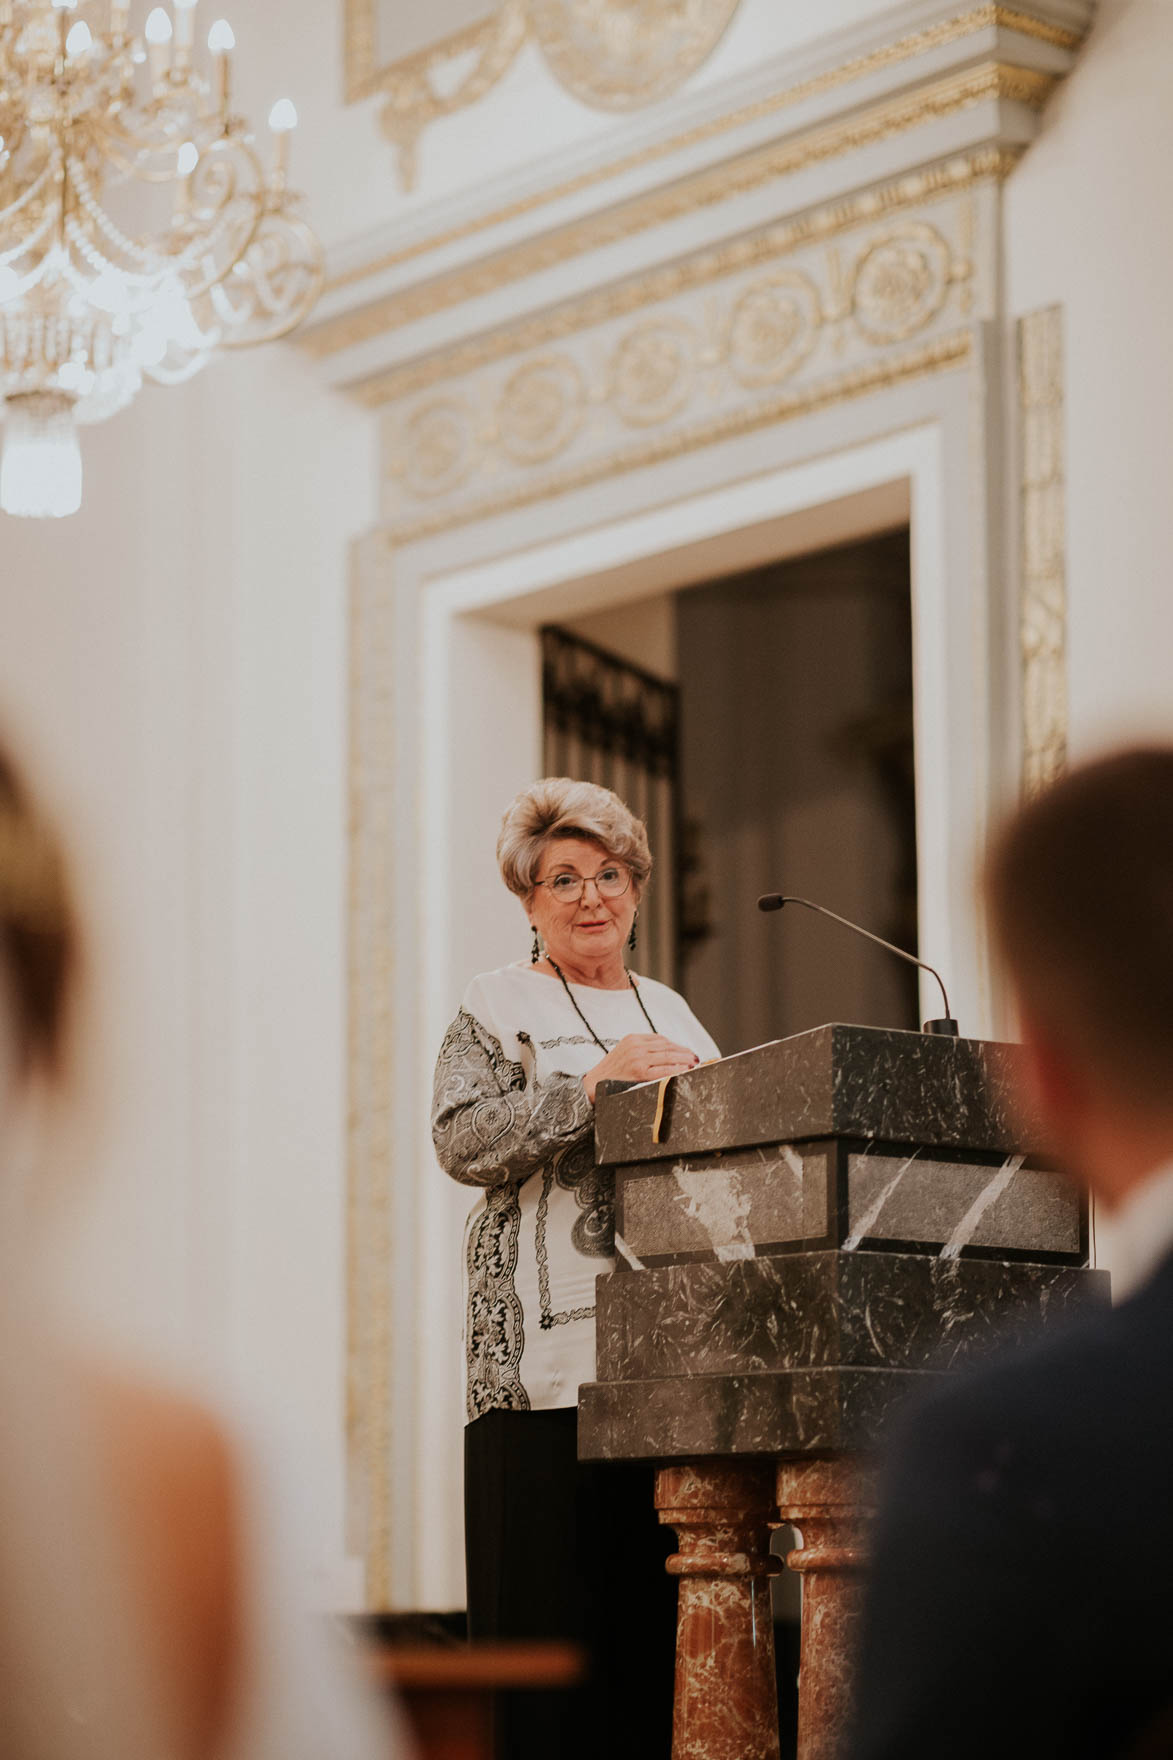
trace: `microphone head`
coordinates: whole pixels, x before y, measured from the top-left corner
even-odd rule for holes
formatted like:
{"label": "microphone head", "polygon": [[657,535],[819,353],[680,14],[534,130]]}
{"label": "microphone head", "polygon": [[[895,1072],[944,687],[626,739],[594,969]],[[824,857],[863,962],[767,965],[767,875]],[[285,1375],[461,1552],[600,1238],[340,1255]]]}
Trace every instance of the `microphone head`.
{"label": "microphone head", "polygon": [[786,901],[783,895],[776,893],[768,893],[758,898],[758,909],[764,912],[774,911],[782,909]]}

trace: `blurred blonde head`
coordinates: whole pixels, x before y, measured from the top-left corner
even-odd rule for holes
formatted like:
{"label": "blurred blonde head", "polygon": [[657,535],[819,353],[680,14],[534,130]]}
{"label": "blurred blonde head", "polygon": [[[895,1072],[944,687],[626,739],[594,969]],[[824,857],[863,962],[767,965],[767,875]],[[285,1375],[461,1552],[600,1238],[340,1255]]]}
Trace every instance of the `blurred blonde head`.
{"label": "blurred blonde head", "polygon": [[68,1009],[78,962],[78,935],[66,865],[57,836],[32,798],[7,750],[0,744],[0,989],[10,1017],[9,1029],[19,1073],[24,1077],[36,1072],[58,1078],[64,1071]]}

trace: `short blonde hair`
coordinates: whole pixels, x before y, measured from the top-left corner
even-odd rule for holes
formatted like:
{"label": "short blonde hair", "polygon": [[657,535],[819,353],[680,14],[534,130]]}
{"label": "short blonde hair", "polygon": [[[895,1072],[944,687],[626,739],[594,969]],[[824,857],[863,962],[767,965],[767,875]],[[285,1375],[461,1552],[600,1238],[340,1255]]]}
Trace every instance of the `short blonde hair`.
{"label": "short blonde hair", "polygon": [[629,868],[636,886],[642,890],[651,875],[652,863],[645,826],[615,793],[597,784],[563,777],[541,779],[519,793],[506,811],[497,845],[497,858],[504,883],[512,893],[526,900],[532,894],[546,845],[552,840],[580,837],[595,842]]}

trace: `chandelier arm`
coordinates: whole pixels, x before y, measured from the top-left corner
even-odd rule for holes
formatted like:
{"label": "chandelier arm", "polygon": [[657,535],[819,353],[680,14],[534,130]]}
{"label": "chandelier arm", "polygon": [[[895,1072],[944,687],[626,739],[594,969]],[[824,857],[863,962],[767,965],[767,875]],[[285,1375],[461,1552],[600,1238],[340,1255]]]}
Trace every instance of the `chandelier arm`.
{"label": "chandelier arm", "polygon": [[[131,285],[149,288],[164,274],[180,278],[199,262],[200,253],[206,248],[208,238],[195,239],[188,249],[173,256],[136,246],[122,235],[99,207],[90,214],[92,231],[88,230],[73,217],[67,236],[81,258],[94,266],[95,258],[99,268],[114,268]],[[99,240],[117,249],[124,258],[137,258],[141,267],[133,269],[102,249]]]}
{"label": "chandelier arm", "polygon": [[[0,267],[10,267],[20,258],[41,244],[47,234],[51,234],[55,224],[55,216],[52,209],[46,209],[33,231],[8,250],[0,254]],[[35,280],[44,264],[43,256],[28,272],[30,284]]]}
{"label": "chandelier arm", "polygon": [[291,332],[310,310],[320,294],[325,275],[324,253],[316,236],[304,221],[282,217],[285,230],[303,249],[300,259],[290,257],[278,266],[279,272],[294,272],[306,277],[306,284],[293,303],[274,294],[266,295],[264,290],[271,286],[272,276],[255,272],[252,286],[276,321],[250,324],[249,319],[255,316],[255,299],[248,310],[235,306],[230,295],[223,287],[213,289],[212,308],[226,325],[221,344],[226,350],[256,345],[259,341],[278,340]]}
{"label": "chandelier arm", "polygon": [[100,235],[126,258],[157,275],[164,271],[183,276],[191,266],[208,255],[208,246],[234,225],[229,203],[247,203],[252,214],[246,225],[243,215],[236,217],[236,227],[244,232],[224,262],[188,289],[189,297],[197,298],[224,279],[246,255],[260,232],[269,210],[261,165],[254,151],[241,141],[232,144],[235,157],[242,157],[248,170],[253,173],[258,187],[250,190],[237,189],[240,181],[229,162],[230,177],[220,201],[207,212],[208,228],[189,250],[171,255],[124,234],[111,219],[92,190],[84,171],[76,181],[83,209]]}
{"label": "chandelier arm", "polygon": [[[138,263],[138,270],[118,265],[120,273],[137,281],[150,282],[163,273],[182,278],[235,223],[226,202],[219,211],[213,210],[209,216],[209,227],[184,250],[172,254],[142,241],[129,238],[116,224],[88,187],[84,185],[82,205],[91,228],[105,244],[115,249],[127,263]],[[235,197],[237,201],[248,203],[253,213],[244,242],[236,248],[226,267],[218,275],[228,272],[251,243],[263,214],[260,198],[252,193]],[[90,240],[87,228],[78,220],[77,243],[83,255]],[[244,224],[242,216],[236,223],[237,229]],[[197,291],[208,283],[202,280],[197,286]]]}
{"label": "chandelier arm", "polygon": [[3,129],[4,146],[10,165],[21,151],[29,132],[24,116],[14,109],[6,117]]}
{"label": "chandelier arm", "polygon": [[[118,169],[137,182],[152,184],[165,184],[185,181],[185,176],[177,172],[174,161],[179,145],[173,133],[156,144],[130,133],[111,122],[93,125],[91,131],[104,157]],[[143,162],[145,157],[165,154],[171,155],[172,165],[152,172]],[[200,132],[199,123],[206,120],[195,115],[190,129],[183,133],[184,140]]]}
{"label": "chandelier arm", "polygon": [[44,166],[33,183],[26,188],[20,195],[0,210],[0,227],[20,213],[38,198],[52,173],[52,159],[47,159]]}
{"label": "chandelier arm", "polygon": [[212,273],[208,273],[200,283],[185,288],[186,296],[193,301],[205,297],[217,287],[222,287],[227,277],[235,271],[238,265],[244,261],[249,251],[260,235],[265,217],[265,209],[259,201],[255,209],[253,221],[242,244],[224,264],[214,268]]}
{"label": "chandelier arm", "polygon": [[129,260],[138,261],[145,267],[153,267],[158,260],[158,252],[145,244],[130,238],[119,228],[106,212],[90,185],[83,168],[75,178],[74,186],[77,191],[82,209],[101,234]]}
{"label": "chandelier arm", "polygon": [[[176,145],[194,131],[205,133],[210,129],[218,133],[224,128],[217,115],[204,104],[194,102],[154,115],[150,106],[130,103],[118,110],[91,117],[87,125],[95,136],[134,156],[141,151],[160,152]],[[201,89],[195,96],[206,98],[206,89]],[[168,95],[169,99],[179,95],[172,90]]]}

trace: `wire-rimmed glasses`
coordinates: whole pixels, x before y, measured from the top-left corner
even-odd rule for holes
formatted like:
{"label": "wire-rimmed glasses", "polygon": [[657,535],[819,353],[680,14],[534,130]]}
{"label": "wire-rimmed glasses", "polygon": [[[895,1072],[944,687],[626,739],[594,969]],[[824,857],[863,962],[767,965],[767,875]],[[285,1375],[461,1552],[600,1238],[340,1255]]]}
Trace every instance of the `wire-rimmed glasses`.
{"label": "wire-rimmed glasses", "polygon": [[607,900],[619,898],[629,890],[632,878],[630,870],[618,862],[610,862],[591,877],[572,873],[562,873],[534,884],[549,888],[554,898],[562,904],[578,903],[582,899],[587,882],[593,882],[601,899]]}

